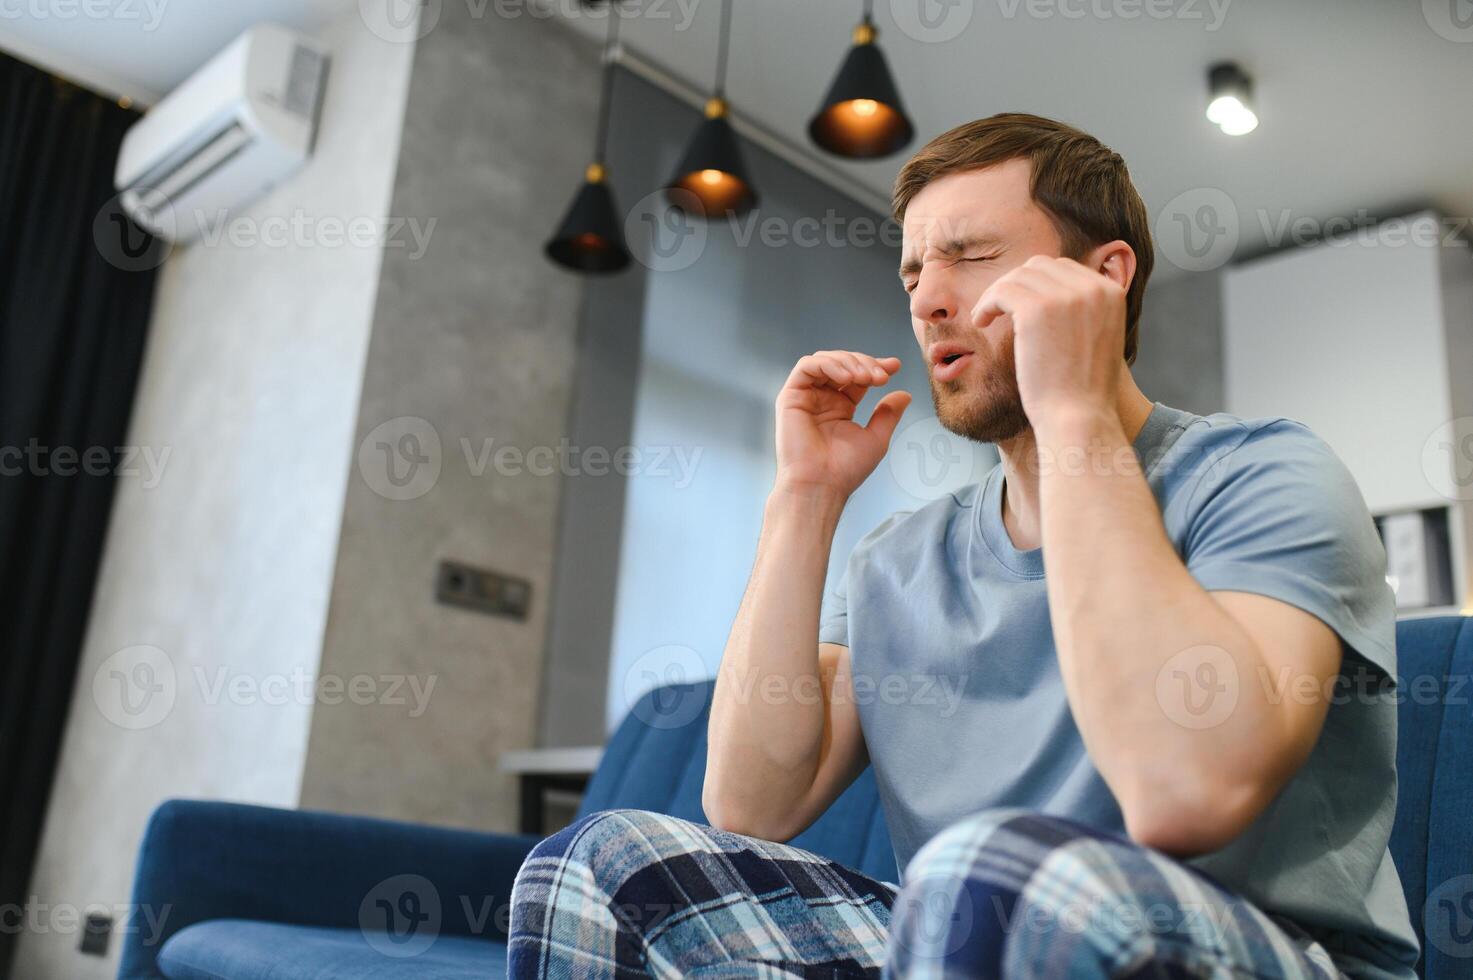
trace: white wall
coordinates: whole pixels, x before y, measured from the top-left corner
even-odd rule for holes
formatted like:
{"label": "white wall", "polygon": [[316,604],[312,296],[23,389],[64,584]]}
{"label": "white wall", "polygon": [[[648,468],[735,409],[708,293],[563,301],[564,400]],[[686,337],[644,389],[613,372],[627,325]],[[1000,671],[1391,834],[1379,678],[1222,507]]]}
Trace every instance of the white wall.
{"label": "white wall", "polygon": [[1429,211],[1378,225],[1342,238],[1269,256],[1225,271],[1223,288],[1225,372],[1228,411],[1244,416],[1285,416],[1305,423],[1333,448],[1354,476],[1373,515],[1451,506],[1456,598],[1469,602],[1463,570],[1473,552],[1467,533],[1473,489],[1473,466],[1464,437],[1473,431],[1473,308],[1473,263],[1466,245],[1447,236],[1451,226]]}
{"label": "white wall", "polygon": [[[280,246],[229,235],[174,253],[163,267],[129,439],[163,461],[161,479],[123,477],[118,490],[32,890],[37,904],[51,910],[106,905],[121,924],[141,833],[151,809],[168,796],[207,797],[286,805],[297,803],[311,712],[310,685],[318,666],[381,256],[378,245],[343,245],[333,223],[387,216],[414,46],[383,41],[365,28],[356,7],[322,33],[334,56],[316,154],[304,170],[243,213],[247,219],[285,218],[288,240]],[[79,980],[114,976],[122,937],[114,934],[107,960],[79,954],[77,930],[47,926],[21,937],[15,976]],[[240,232],[273,234],[272,226],[247,222]],[[136,683],[150,679],[136,670],[152,670],[152,699]]]}

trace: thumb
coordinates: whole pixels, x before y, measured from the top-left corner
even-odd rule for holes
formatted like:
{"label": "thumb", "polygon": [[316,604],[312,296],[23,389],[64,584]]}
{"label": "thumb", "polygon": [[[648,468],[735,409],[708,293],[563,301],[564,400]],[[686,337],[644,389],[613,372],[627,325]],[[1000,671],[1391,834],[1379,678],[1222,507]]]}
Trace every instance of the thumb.
{"label": "thumb", "polygon": [[904,391],[895,391],[888,394],[878,402],[865,428],[880,437],[887,447],[902,415],[912,400],[911,393]]}

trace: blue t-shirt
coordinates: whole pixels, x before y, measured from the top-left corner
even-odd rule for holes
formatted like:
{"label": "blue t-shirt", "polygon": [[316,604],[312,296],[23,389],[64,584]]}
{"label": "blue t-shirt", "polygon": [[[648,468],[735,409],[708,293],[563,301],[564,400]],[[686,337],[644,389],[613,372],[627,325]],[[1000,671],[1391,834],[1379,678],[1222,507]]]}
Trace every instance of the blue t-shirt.
{"label": "blue t-shirt", "polygon": [[[1354,976],[1411,978],[1418,946],[1387,844],[1396,807],[1395,605],[1385,578],[1385,552],[1354,480],[1329,448],[1306,428],[1291,420],[1196,416],[1156,403],[1134,445],[1171,542],[1192,576],[1206,589],[1263,594],[1303,609],[1330,625],[1345,643],[1342,681],[1310,759],[1259,818],[1228,847],[1190,862],[1263,909],[1294,921],[1325,945],[1342,969]],[[992,806],[1027,807],[1124,834],[1118,803],[1086,753],[1067,701],[1052,636],[1042,549],[1016,550],[1002,522],[1003,469],[998,465],[981,484],[888,519],[855,546],[839,589],[825,597],[819,640],[849,646],[860,721],[901,869],[928,839],[955,821]],[[1205,676],[1198,694],[1237,685],[1281,684],[1279,678]],[[1183,693],[1183,724],[1213,705]],[[1179,681],[1163,670],[1164,695]],[[1208,658],[1187,670],[1218,669]]]}

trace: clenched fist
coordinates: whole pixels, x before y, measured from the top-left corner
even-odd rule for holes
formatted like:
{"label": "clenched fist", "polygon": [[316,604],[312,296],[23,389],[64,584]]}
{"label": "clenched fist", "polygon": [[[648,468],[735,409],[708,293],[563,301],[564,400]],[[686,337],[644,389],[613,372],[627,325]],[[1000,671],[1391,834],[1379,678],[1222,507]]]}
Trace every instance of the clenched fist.
{"label": "clenched fist", "polygon": [[800,358],[776,399],[777,485],[790,489],[831,492],[845,499],[869,476],[884,456],[896,426],[912,397],[907,391],[892,391],[877,403],[866,426],[854,422],[855,410],[870,388],[887,384],[902,364],[899,359],[846,351],[822,351]]}

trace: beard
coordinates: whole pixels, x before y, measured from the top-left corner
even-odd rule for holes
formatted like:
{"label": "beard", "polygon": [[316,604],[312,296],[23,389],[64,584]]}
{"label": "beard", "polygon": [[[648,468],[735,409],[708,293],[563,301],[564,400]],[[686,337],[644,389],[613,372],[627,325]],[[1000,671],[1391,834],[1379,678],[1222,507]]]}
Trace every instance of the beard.
{"label": "beard", "polygon": [[938,382],[931,378],[931,392],[938,420],[949,431],[973,441],[994,443],[1014,438],[1031,425],[1024,411],[1018,387],[1011,332],[1005,335],[990,356],[980,351],[973,354],[973,369],[950,381]]}

